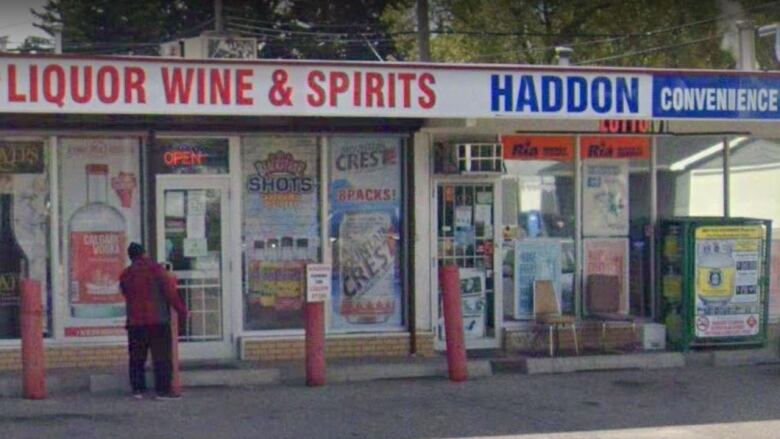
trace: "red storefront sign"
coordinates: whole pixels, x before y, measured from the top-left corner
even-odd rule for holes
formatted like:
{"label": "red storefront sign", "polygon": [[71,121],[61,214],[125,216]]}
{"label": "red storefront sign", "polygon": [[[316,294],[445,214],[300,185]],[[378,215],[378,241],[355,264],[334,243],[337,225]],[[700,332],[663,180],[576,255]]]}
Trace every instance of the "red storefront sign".
{"label": "red storefront sign", "polygon": [[507,160],[544,160],[571,161],[574,156],[574,137],[570,136],[533,136],[512,135],[508,136],[502,136],[501,140],[503,151],[503,157]]}
{"label": "red storefront sign", "polygon": [[646,160],[650,158],[650,137],[628,136],[585,136],[580,139],[580,156],[584,159],[616,159],[639,160]]}

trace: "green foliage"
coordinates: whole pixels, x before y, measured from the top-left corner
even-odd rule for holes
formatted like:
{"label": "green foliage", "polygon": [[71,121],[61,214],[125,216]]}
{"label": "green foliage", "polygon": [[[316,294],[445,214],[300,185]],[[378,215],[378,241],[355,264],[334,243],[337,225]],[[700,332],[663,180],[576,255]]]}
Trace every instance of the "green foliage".
{"label": "green foliage", "polygon": [[[555,46],[571,46],[574,64],[683,68],[733,68],[735,61],[723,38],[733,30],[733,19],[740,17],[752,19],[759,25],[777,22],[780,18],[780,1],[751,0],[430,0],[431,56],[435,61],[462,62],[544,64],[555,63]],[[418,60],[415,0],[224,0],[226,30],[255,38],[263,46],[259,56],[266,58],[353,59],[372,60],[378,57],[402,60]],[[52,34],[57,26],[63,26],[64,51],[97,54],[156,54],[160,42],[194,36],[213,28],[213,0],[48,0],[43,8],[35,11],[39,27]],[[758,59],[764,68],[778,68],[774,58],[773,39],[763,38],[757,42]]]}
{"label": "green foliage", "polygon": [[[715,0],[518,0],[431,0],[431,50],[433,59],[438,61],[543,64],[555,63],[555,46],[567,46],[574,49],[572,60],[574,64],[683,68],[731,68],[734,64],[734,56],[721,48],[724,32],[729,30],[724,24],[741,12],[758,23],[776,21],[780,2],[753,0],[724,2]],[[413,34],[404,32],[415,28],[414,1],[408,0],[405,5],[387,10],[383,17],[390,29],[398,33],[396,45],[403,57],[417,58],[417,43]]]}
{"label": "green foliage", "polygon": [[[377,59],[368,42],[383,56],[394,53],[393,42],[384,37],[384,25],[380,19],[385,8],[398,0],[346,0],[335,2],[324,2],[316,0],[223,0],[226,30],[232,33],[256,38],[263,47],[261,57],[269,58]],[[41,10],[33,11],[39,22],[37,26],[52,34],[58,25],[62,27],[65,52],[157,54],[159,42],[199,35],[203,30],[213,30],[213,0],[141,0],[127,1],[105,0],[49,0]]]}

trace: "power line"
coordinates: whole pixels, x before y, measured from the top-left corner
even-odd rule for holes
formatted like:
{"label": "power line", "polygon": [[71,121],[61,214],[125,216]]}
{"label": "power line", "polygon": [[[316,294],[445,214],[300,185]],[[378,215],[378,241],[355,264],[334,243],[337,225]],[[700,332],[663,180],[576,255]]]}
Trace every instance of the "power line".
{"label": "power line", "polygon": [[612,60],[627,57],[652,53],[682,47],[698,44],[709,41],[722,38],[721,34],[712,36],[675,44],[664,46],[660,46],[647,49],[639,50],[616,55],[592,59],[576,63],[579,65],[585,65],[594,64],[599,62]]}

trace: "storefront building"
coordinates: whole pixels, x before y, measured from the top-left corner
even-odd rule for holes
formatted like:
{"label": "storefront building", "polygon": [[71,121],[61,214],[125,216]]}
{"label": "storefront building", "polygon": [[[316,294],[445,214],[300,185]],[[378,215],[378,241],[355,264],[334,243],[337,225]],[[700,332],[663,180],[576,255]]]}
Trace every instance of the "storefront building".
{"label": "storefront building", "polygon": [[[617,344],[645,323],[664,323],[658,293],[656,229],[659,219],[675,216],[730,215],[780,220],[780,198],[771,191],[780,168],[780,139],[777,75],[752,73],[529,68],[522,66],[477,66],[267,61],[193,61],[159,58],[2,57],[0,68],[0,370],[19,368],[19,278],[27,276],[40,282],[45,296],[47,362],[52,367],[111,365],[124,360],[124,309],[117,282],[128,242],[143,242],[153,257],[169,265],[179,278],[179,289],[192,313],[180,336],[184,359],[272,361],[303,358],[303,304],[306,263],[331,263],[333,288],[326,315],[329,357],[432,355],[444,348],[436,271],[451,262],[461,267],[464,319],[469,349],[538,350],[533,296],[539,280],[548,282],[560,311],[583,323],[574,331],[585,342],[605,343],[604,314],[614,315],[608,328]],[[757,328],[778,317],[775,251],[770,272],[755,272],[756,281],[772,276],[770,314],[741,308],[732,310],[734,325],[755,314]],[[769,300],[757,290],[741,304]]]}

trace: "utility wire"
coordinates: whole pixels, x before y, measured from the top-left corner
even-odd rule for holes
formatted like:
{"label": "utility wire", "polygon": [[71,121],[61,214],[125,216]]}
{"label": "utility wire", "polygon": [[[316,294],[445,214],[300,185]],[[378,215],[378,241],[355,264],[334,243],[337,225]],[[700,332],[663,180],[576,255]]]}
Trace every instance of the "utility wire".
{"label": "utility wire", "polygon": [[722,38],[722,35],[715,35],[685,42],[662,46],[646,49],[628,52],[621,54],[582,61],[577,63],[577,65],[586,65],[593,64],[604,61],[608,61],[632,56],[648,54],[676,48],[698,44],[709,41]]}

